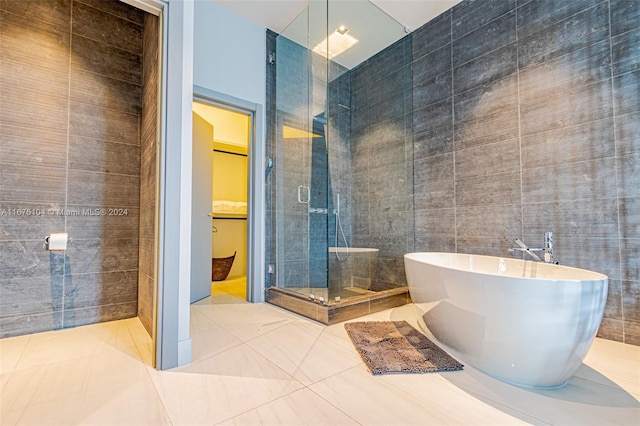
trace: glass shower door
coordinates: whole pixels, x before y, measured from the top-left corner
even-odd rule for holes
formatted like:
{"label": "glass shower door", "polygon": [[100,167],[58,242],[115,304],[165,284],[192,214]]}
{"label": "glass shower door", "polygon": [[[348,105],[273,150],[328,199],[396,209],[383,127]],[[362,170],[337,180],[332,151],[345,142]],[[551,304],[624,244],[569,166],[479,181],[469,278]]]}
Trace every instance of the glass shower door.
{"label": "glass shower door", "polygon": [[326,168],[327,153],[323,124],[318,124],[304,130],[305,124],[290,118],[282,121],[280,128],[282,133],[280,148],[282,150],[276,170],[278,181],[276,207],[276,216],[278,259],[277,283],[278,287],[326,298],[318,289],[327,289],[327,234],[328,230]]}
{"label": "glass shower door", "polygon": [[297,128],[282,124],[277,129],[280,133],[276,169],[277,189],[275,218],[276,222],[277,254],[278,259],[276,277],[278,287],[295,291],[302,291],[309,287],[309,231],[308,208],[311,195],[310,193],[309,140],[304,134],[295,135]]}
{"label": "glass shower door", "polygon": [[307,7],[276,40],[276,107],[275,190],[274,211],[277,265],[275,278],[277,287],[320,299],[327,299],[328,273],[328,159],[326,133],[327,59],[313,52],[311,44],[326,38],[326,2],[310,2]]}
{"label": "glass shower door", "polygon": [[[273,170],[267,174],[269,249],[268,297],[275,304],[308,316],[307,312],[326,313],[339,304],[367,304],[370,296],[380,300],[406,294],[403,255],[414,248],[413,169],[413,143],[411,38],[404,38],[404,27],[368,1],[323,1],[308,1],[305,10],[278,35],[268,34],[270,64],[268,75],[270,136],[268,149]],[[309,303],[290,302],[300,294],[307,299],[323,300],[326,310],[309,308]],[[370,27],[379,28],[379,38],[364,37]]]}

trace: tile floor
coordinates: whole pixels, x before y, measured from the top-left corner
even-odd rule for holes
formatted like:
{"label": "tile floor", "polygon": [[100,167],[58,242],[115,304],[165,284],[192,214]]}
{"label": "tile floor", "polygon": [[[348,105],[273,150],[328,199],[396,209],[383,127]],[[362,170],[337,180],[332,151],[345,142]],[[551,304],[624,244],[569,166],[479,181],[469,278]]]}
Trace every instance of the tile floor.
{"label": "tile floor", "polygon": [[[462,371],[439,374],[371,376],[346,335],[343,325],[324,326],[270,305],[246,303],[224,285],[214,285],[214,295],[192,306],[193,364],[161,373],[150,367],[151,342],[138,320],[133,319],[0,340],[0,425],[43,425],[63,424],[114,425],[358,425],[505,425],[524,424],[585,425],[640,424],[640,347],[597,339],[576,376],[562,389],[550,391],[527,390],[496,381],[468,366]],[[412,320],[412,307],[408,305],[370,315],[357,320]]]}

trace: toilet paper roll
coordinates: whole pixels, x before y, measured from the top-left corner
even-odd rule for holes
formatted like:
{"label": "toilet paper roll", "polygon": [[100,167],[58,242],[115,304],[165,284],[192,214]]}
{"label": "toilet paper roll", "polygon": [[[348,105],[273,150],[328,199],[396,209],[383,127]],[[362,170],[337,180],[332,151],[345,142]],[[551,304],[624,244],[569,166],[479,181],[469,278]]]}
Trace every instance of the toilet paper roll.
{"label": "toilet paper roll", "polygon": [[67,250],[68,234],[66,233],[53,233],[49,235],[47,240],[48,246],[48,250]]}

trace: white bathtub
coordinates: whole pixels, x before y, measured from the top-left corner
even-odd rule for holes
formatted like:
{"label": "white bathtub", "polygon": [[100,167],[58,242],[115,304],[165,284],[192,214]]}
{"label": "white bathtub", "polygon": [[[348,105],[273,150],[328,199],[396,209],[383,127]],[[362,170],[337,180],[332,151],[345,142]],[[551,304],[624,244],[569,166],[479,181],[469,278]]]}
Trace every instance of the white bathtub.
{"label": "white bathtub", "polygon": [[404,256],[409,291],[417,311],[419,324],[425,332],[454,357],[500,380],[513,384],[530,387],[553,388],[563,386],[577,370],[590,347],[602,320],[608,287],[608,277],[602,274],[586,270],[537,262],[486,256],[450,253],[411,253]]}

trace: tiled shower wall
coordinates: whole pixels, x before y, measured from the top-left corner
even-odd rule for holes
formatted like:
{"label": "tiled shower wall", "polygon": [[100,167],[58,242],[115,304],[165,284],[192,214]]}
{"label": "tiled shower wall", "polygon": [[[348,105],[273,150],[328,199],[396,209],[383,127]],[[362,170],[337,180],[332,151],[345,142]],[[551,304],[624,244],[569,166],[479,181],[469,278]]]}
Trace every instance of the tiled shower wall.
{"label": "tiled shower wall", "polygon": [[[84,0],[53,0],[31,1],[7,0],[0,2],[0,67],[0,204],[0,337],[16,335],[136,316],[138,299],[138,251],[140,191],[140,127],[142,92],[142,61],[144,13],[118,1]],[[50,232],[67,232],[72,240],[65,252],[47,252],[44,247],[44,237]]]}
{"label": "tiled shower wall", "polygon": [[352,214],[353,246],[380,249],[372,265],[370,290],[379,291],[406,286],[403,258],[404,254],[413,251],[414,241],[412,135],[411,49],[412,43],[411,37],[405,37],[350,71],[351,79],[351,130],[350,139],[352,182]]}
{"label": "tiled shower wall", "polygon": [[[353,176],[351,170],[352,157],[351,152],[351,76],[345,68],[336,63],[332,62],[330,66],[328,90],[327,113],[328,124],[327,129],[329,188],[328,247],[353,247],[352,217],[353,191]],[[358,283],[353,278],[354,268],[363,263],[355,261],[353,256],[342,256],[338,258],[334,253],[329,253],[328,261],[329,281],[329,295],[339,294],[338,289],[348,287]],[[338,195],[340,200],[338,214],[334,214],[337,208]],[[365,272],[360,272],[359,276],[366,276]]]}
{"label": "tiled shower wall", "polygon": [[507,256],[514,238],[521,237],[529,246],[541,246],[544,231],[553,231],[557,256],[561,264],[596,270],[609,275],[609,293],[604,320],[598,335],[610,339],[640,345],[640,130],[640,3],[636,0],[598,0],[554,1],[495,0],[464,2],[412,33],[414,172],[416,250],[451,251]]}

